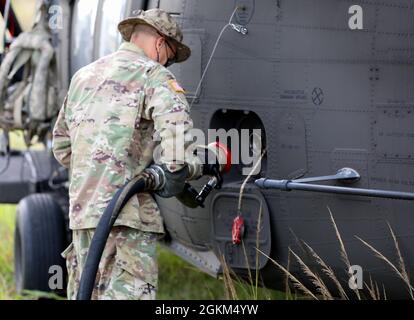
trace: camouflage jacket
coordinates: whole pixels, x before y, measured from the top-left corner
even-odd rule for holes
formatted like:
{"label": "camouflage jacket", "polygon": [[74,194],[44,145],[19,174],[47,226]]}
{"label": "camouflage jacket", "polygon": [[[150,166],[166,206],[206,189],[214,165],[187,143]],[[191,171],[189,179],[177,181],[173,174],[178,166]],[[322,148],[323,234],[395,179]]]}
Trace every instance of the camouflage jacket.
{"label": "camouflage jacket", "polygon": [[[164,67],[148,58],[141,49],[131,43],[125,42],[117,52],[102,58],[78,71],[73,78],[66,98],[57,118],[53,132],[53,151],[56,158],[63,166],[69,168],[70,184],[69,188],[70,204],[70,229],[81,229],[96,228],[102,214],[117,190],[152,163],[154,149],[159,145],[164,156],[161,162],[168,164],[171,171],[180,169],[181,165],[174,163],[167,155],[172,154],[176,137],[173,129],[181,125],[187,135],[193,124],[189,114],[189,107],[182,90],[171,73]],[[163,222],[157,205],[151,194],[143,193],[131,198],[122,211],[115,224],[126,226],[144,231],[164,233]],[[160,136],[160,142],[154,141],[153,135]]]}

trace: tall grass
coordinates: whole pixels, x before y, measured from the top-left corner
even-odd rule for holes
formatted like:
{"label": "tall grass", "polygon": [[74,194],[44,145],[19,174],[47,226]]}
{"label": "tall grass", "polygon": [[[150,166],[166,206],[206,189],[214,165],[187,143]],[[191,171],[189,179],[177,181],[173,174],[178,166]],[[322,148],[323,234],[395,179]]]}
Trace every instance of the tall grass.
{"label": "tall grass", "polygon": [[14,213],[15,209],[14,206],[0,206],[0,238],[1,236],[0,245],[0,300],[11,299],[16,298],[13,282],[13,239]]}
{"label": "tall grass", "polygon": [[358,239],[373,252],[375,256],[387,264],[390,268],[405,284],[412,300],[414,300],[414,289],[410,282],[409,276],[406,270],[405,263],[401,253],[397,239],[393,230],[388,222],[388,226],[391,234],[398,258],[398,262],[397,266],[370,244],[358,237],[355,237]]}
{"label": "tall grass", "polygon": [[[321,270],[321,274],[314,270],[303,261],[301,257],[289,248],[288,252],[289,256],[293,256],[299,265],[304,279],[308,280],[307,282],[312,284],[314,288],[309,288],[287,269],[276,261],[257,248],[257,251],[268,258],[274,265],[286,275],[293,287],[306,297],[316,300],[331,300],[336,299],[349,300],[350,298],[345,288],[339,278],[320,256],[304,241],[297,239],[300,243],[301,247],[306,249],[312,259]],[[414,300],[414,288],[411,283],[400,248],[397,237],[389,223],[387,222],[398,259],[398,264],[394,263],[373,246],[359,237],[355,236],[363,245],[370,249],[373,254],[387,265],[394,274],[398,276],[405,284],[412,300]],[[379,300],[383,299],[387,299],[386,288],[383,286],[380,288],[370,275],[369,282],[364,282],[364,288],[368,295],[362,296],[358,289],[352,289],[355,294],[356,299],[360,300],[365,299]],[[331,222],[340,248],[339,253],[348,271],[351,265],[347,251],[332,213],[328,206]],[[332,292],[330,288],[335,288],[336,292]],[[322,280],[323,275],[327,280]],[[326,281],[330,281],[328,286]]]}

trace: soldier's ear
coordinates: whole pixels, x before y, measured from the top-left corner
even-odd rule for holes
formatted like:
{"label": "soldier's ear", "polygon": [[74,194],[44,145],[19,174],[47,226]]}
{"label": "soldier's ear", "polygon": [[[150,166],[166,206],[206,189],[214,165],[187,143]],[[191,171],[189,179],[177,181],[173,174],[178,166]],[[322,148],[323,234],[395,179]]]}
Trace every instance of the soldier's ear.
{"label": "soldier's ear", "polygon": [[159,52],[161,50],[163,45],[164,45],[165,39],[162,37],[158,37],[156,43],[156,45]]}
{"label": "soldier's ear", "polygon": [[161,46],[161,44],[160,37],[157,37],[155,43],[157,51],[159,51]]}

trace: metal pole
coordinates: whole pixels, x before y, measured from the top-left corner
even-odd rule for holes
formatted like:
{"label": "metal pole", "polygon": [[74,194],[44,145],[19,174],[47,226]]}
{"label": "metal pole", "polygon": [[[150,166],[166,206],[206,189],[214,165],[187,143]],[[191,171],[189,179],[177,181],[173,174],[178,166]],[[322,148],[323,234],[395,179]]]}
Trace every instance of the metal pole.
{"label": "metal pole", "polygon": [[307,191],[338,194],[350,195],[363,196],[383,198],[398,199],[403,200],[414,200],[414,193],[393,191],[383,190],[342,187],[321,185],[293,182],[289,180],[281,180],[260,179],[255,182],[258,187],[265,189],[276,189],[284,191],[298,190]]}

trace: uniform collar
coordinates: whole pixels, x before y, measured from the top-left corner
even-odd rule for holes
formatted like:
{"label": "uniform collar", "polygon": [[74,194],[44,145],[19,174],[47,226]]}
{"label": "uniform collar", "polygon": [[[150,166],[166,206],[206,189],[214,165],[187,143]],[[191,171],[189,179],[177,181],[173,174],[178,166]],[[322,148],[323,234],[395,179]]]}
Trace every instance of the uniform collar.
{"label": "uniform collar", "polygon": [[119,50],[125,50],[134,52],[144,56],[146,56],[145,52],[140,48],[134,44],[130,42],[124,42],[120,45]]}

